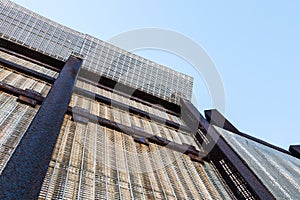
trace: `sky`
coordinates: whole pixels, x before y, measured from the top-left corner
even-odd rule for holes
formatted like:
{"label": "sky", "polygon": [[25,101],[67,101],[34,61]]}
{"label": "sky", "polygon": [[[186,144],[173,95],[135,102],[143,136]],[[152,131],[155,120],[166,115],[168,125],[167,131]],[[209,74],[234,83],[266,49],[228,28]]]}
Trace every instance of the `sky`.
{"label": "sky", "polygon": [[[175,31],[191,39],[205,50],[207,54],[213,62],[221,78],[226,96],[224,115],[241,131],[286,149],[292,144],[300,144],[300,59],[300,1],[295,0],[283,1],[272,0],[216,1],[207,1],[201,0],[181,1],[177,0],[169,1],[154,0],[150,1],[136,0],[118,1],[88,0],[84,1],[70,0],[54,0],[50,1],[32,0],[13,0],[17,3],[48,18],[81,32],[89,34],[103,40],[107,40],[121,33],[137,29],[148,28],[157,28]],[[193,66],[185,60],[173,54],[155,49],[146,49],[133,52],[144,57],[195,77],[194,88],[195,102],[202,113],[206,109],[214,108],[207,84],[204,79],[193,71]]]}

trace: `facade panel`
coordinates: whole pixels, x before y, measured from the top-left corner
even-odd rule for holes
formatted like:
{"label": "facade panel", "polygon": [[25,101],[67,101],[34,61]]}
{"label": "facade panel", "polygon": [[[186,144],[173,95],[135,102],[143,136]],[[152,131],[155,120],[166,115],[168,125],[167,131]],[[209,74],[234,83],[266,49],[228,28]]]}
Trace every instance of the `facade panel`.
{"label": "facade panel", "polygon": [[[128,52],[89,35],[78,32],[43,17],[7,0],[0,0],[0,78],[0,176],[0,187],[4,185],[6,189],[0,191],[0,199],[9,199],[12,190],[4,190],[13,187],[15,182],[8,177],[15,169],[20,174],[19,181],[34,182],[31,175],[35,173],[40,181],[36,181],[38,194],[33,194],[32,198],[47,199],[250,199],[299,199],[300,165],[299,160],[285,153],[277,151],[264,145],[211,125],[190,102],[192,92],[193,78]],[[37,156],[30,150],[35,144],[50,145],[42,151],[34,151]],[[28,167],[21,173],[14,166],[22,165],[21,159]],[[125,92],[119,86],[133,91],[138,90],[137,96]],[[77,76],[79,67],[83,58],[83,72]],[[44,168],[34,167],[32,163],[43,164]],[[45,121],[58,125],[52,129]],[[22,179],[24,174],[29,174],[27,179]],[[49,158],[39,162],[47,154]],[[163,105],[154,105],[157,100]],[[22,189],[16,196],[24,194]],[[49,141],[55,131],[55,138]],[[68,62],[61,66],[69,56]],[[29,152],[24,157],[22,152]],[[40,118],[45,120],[38,124]],[[3,180],[9,180],[7,185]],[[54,116],[49,119],[48,114]]]}
{"label": "facade panel", "polygon": [[[146,199],[216,199],[231,198],[232,195],[210,163],[200,163],[192,161],[190,156],[163,146],[153,143],[145,145],[136,142],[130,131],[126,130],[117,131],[94,122],[83,123],[75,120],[75,115],[66,114],[42,187],[39,195],[39,199],[88,199],[121,198],[127,199],[131,198]],[[125,109],[120,109],[113,104],[107,104],[96,101],[96,99],[90,98],[74,93],[69,104],[70,108],[78,108],[86,110],[91,114],[113,122],[140,130],[152,135],[167,139],[180,145],[184,144],[193,145],[197,151],[202,151],[201,146],[189,132],[171,127],[163,121],[159,122],[151,120],[151,116],[157,116],[162,119],[169,120],[180,125],[185,126],[184,122],[177,116],[111,91],[100,88],[78,79],[76,87],[83,89],[124,104],[141,110],[151,114],[150,118],[131,113]],[[1,94],[1,129],[1,172],[15,151],[15,149],[40,107],[39,105],[33,107],[17,101],[18,97],[1,90]],[[1,65],[0,72],[0,81],[21,90],[30,89],[41,94],[44,99],[51,88],[51,84],[27,74],[12,69],[7,65]],[[56,79],[60,74],[41,66],[8,51],[0,51],[0,58],[10,62],[35,71]]]}
{"label": "facade panel", "polygon": [[283,153],[261,144],[220,128],[215,127],[221,134],[225,139],[235,150],[243,159],[250,167],[277,199],[300,199],[300,160],[287,154]]}
{"label": "facade panel", "polygon": [[191,77],[128,52],[110,44],[89,35],[78,32],[52,21],[22,7],[8,0],[2,0],[0,3],[0,37],[17,43],[60,60],[64,61],[72,54],[84,56],[83,68],[109,78],[118,82],[161,98],[174,103],[179,103],[179,98],[191,99],[193,83],[193,78]]}
{"label": "facade panel", "polygon": [[[133,198],[152,199],[227,199],[231,197],[209,163],[203,164],[192,162],[188,156],[154,144],[147,146],[134,142],[132,137],[120,132],[116,131],[91,123],[85,125],[72,121],[70,116],[67,115],[57,143],[40,196],[40,198],[53,199],[108,199],[112,198],[129,199]],[[161,134],[166,136],[173,137],[167,129]]]}
{"label": "facade panel", "polygon": [[[5,92],[1,90],[0,93],[0,161],[0,175],[3,170],[31,122],[39,108],[39,106],[33,107],[24,104],[18,101],[18,97],[11,94]],[[42,96],[46,96],[50,89],[50,85],[40,80],[35,79],[25,74],[19,73],[10,69],[6,66],[0,63],[0,84],[6,84],[23,90],[28,89],[32,90],[36,92],[41,93]],[[0,58],[10,61],[14,61],[17,63],[22,64],[28,68],[34,68],[41,71],[43,70],[43,68],[34,64],[5,53],[0,51]],[[55,75],[53,71],[44,69],[46,74]]]}

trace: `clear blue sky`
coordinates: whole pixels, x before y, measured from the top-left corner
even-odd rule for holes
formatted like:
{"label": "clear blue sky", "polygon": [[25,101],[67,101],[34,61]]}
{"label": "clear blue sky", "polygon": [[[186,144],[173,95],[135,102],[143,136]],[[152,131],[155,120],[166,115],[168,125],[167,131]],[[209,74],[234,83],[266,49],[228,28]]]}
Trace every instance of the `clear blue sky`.
{"label": "clear blue sky", "polygon": [[[106,40],[122,32],[145,27],[155,27],[173,30],[181,33],[191,38],[205,49],[210,57],[214,62],[222,78],[226,95],[226,117],[237,127],[242,131],[276,145],[286,148],[291,144],[300,144],[300,61],[300,1],[296,0],[284,1],[259,0],[237,1],[206,1],[202,0],[186,1],[163,1],[159,0],[145,1],[139,0],[115,1],[89,0],[85,1],[67,0],[54,0],[50,1],[32,0],[14,0],[18,3],[44,16],[77,30],[97,37],[102,40]],[[173,55],[157,51],[147,51],[135,52],[159,63],[172,67],[188,74],[191,66]],[[199,107],[202,111],[211,107],[210,97],[205,87],[196,85],[205,85],[200,77],[196,77],[194,92],[197,96]]]}

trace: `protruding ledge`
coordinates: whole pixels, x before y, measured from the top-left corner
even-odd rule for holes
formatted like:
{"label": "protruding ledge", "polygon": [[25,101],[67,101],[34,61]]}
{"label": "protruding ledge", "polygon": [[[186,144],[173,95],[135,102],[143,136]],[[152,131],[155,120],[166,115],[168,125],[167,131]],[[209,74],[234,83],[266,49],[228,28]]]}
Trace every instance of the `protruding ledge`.
{"label": "protruding ledge", "polygon": [[293,156],[300,159],[300,145],[290,145],[289,150]]}
{"label": "protruding ledge", "polygon": [[286,150],[274,145],[257,138],[254,137],[245,133],[241,132],[231,123],[217,110],[215,109],[211,109],[213,110],[206,110],[205,112],[205,116],[209,123],[218,127],[223,128],[223,129],[231,132],[256,142],[264,145],[281,152],[286,154],[293,155],[288,151]]}
{"label": "protruding ledge", "polygon": [[230,131],[234,133],[240,133],[240,131],[231,123],[217,110],[216,109],[213,109],[209,110],[205,110],[205,116],[206,118],[209,122],[211,124],[224,129]]}

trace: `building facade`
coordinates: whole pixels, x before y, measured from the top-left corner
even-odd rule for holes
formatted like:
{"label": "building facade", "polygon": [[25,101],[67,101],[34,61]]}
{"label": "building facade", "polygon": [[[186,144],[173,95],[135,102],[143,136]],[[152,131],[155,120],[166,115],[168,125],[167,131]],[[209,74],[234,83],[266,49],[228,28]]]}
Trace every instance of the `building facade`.
{"label": "building facade", "polygon": [[217,111],[207,111],[206,116],[202,116],[190,102],[192,92],[193,78],[133,54],[86,34],[75,31],[43,17],[7,0],[0,0],[0,195],[0,199],[298,199],[300,188],[300,163],[296,153],[283,150],[242,133],[235,128]]}

